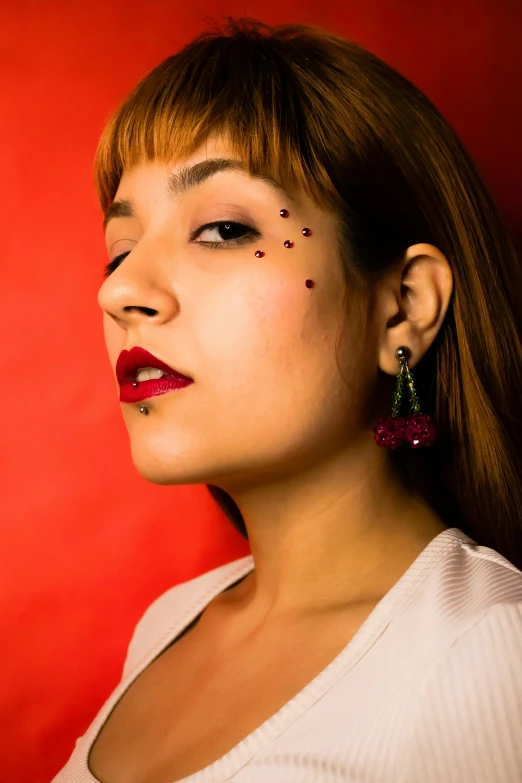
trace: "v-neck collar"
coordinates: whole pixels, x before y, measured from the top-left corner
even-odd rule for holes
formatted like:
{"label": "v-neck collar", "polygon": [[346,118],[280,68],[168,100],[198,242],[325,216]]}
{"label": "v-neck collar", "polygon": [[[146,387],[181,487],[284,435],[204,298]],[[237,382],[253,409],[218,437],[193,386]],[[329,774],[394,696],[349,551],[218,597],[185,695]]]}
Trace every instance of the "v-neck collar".
{"label": "v-neck collar", "polygon": [[[180,779],[175,783],[215,783],[226,780],[235,774],[259,752],[313,706],[338,680],[358,663],[384,631],[398,609],[448,549],[470,539],[460,528],[453,527],[442,531],[429,542],[406,571],[378,603],[348,643],[328,665],[275,713],[222,756],[200,770]],[[88,755],[102,728],[115,706],[139,675],[177,638],[217,595],[254,569],[252,554],[230,563],[226,569],[217,574],[215,580],[165,632],[143,659],[128,673],[108,699],[77,746],[70,762],[74,783],[100,783],[88,769]]]}

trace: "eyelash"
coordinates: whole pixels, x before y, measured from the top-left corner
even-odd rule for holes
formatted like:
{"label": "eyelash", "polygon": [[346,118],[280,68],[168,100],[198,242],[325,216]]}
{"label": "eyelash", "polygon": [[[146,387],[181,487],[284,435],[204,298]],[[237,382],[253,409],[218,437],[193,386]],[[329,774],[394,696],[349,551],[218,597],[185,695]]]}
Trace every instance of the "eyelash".
{"label": "eyelash", "polygon": [[[224,240],[220,242],[204,241],[196,242],[196,244],[204,245],[210,249],[216,249],[222,247],[229,247],[232,245],[242,245],[261,235],[259,231],[238,222],[223,220],[205,224],[197,229],[192,236],[192,240],[205,230],[219,227],[224,225],[246,229],[247,233],[241,237]],[[132,251],[127,251],[119,255],[106,265],[104,271],[104,277],[109,276],[117,267],[121,261]]]}

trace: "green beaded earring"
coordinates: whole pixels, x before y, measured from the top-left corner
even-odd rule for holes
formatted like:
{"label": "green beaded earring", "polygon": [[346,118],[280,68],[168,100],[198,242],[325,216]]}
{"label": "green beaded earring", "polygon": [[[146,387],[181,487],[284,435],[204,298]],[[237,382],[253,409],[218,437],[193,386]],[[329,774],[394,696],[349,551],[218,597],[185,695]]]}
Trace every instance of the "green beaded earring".
{"label": "green beaded earring", "polygon": [[[436,435],[436,429],[429,415],[420,413],[420,404],[415,388],[413,378],[408,366],[408,359],[412,356],[408,346],[402,346],[397,349],[395,354],[400,364],[400,372],[396,377],[396,381],[391,416],[379,420],[373,430],[376,443],[380,446],[394,450],[407,441],[413,449],[432,445]],[[409,407],[409,414],[407,419],[399,417],[399,413],[405,382],[408,387],[410,400]]]}

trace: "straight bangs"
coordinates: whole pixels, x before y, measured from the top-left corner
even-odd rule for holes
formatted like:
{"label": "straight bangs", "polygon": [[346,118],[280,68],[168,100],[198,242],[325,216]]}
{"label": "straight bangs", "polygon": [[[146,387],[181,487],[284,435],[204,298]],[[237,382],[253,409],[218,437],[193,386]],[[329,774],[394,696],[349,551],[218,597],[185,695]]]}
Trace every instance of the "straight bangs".
{"label": "straight bangs", "polygon": [[267,38],[272,28],[257,22],[253,31],[244,19],[240,26],[232,20],[228,24],[236,36],[233,42],[216,30],[206,31],[178,53],[168,58],[143,78],[108,122],[100,139],[94,161],[94,178],[98,198],[104,214],[112,202],[124,170],[139,164],[153,161],[170,162],[188,156],[211,136],[223,136],[251,174],[267,174],[285,187],[300,187],[319,207],[336,210],[339,205],[339,195],[316,151],[346,147],[346,137],[335,139],[336,129],[331,126],[328,140],[324,123],[317,124],[313,120],[317,113],[317,97],[309,103],[303,81],[306,71],[306,58],[303,46],[291,48],[291,27],[287,27],[284,51],[276,37]]}

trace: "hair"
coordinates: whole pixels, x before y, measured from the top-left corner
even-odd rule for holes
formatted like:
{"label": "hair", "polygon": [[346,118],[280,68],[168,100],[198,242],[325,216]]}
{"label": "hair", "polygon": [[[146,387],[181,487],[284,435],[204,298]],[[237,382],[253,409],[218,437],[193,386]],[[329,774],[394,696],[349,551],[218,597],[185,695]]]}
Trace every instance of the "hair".
{"label": "hair", "polygon": [[[212,134],[223,135],[251,173],[267,173],[282,182],[296,184],[320,207],[332,209],[339,221],[338,244],[347,286],[356,283],[368,294],[409,246],[421,242],[432,243],[445,254],[453,272],[454,287],[448,311],[434,343],[414,370],[423,411],[433,416],[439,433],[431,448],[390,451],[389,460],[449,526],[457,526],[481,545],[493,547],[522,570],[522,393],[522,271],[512,238],[495,202],[461,140],[432,102],[409,80],[363,47],[334,33],[312,26],[289,24],[272,27],[253,19],[227,17],[158,65],[142,79],[108,121],[98,145],[94,162],[95,186],[104,213],[113,200],[124,168],[154,160],[166,162],[191,153]],[[238,531],[248,539],[242,514],[230,494],[208,483],[210,493]],[[394,379],[382,372],[382,387]]]}

